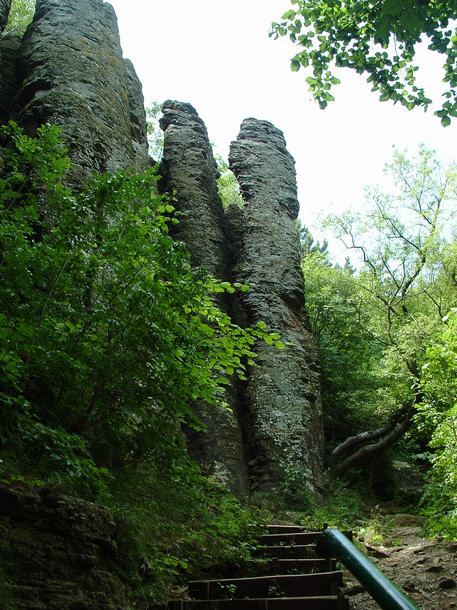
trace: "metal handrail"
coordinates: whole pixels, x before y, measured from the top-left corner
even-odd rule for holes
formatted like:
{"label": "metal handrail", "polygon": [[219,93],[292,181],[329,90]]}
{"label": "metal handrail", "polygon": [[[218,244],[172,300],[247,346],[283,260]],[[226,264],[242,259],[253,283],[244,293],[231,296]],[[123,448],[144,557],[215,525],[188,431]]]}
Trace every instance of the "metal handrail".
{"label": "metal handrail", "polygon": [[383,610],[419,610],[360,550],[355,547],[349,539],[336,528],[326,528],[317,540],[317,553],[323,557],[336,557],[357,579]]}

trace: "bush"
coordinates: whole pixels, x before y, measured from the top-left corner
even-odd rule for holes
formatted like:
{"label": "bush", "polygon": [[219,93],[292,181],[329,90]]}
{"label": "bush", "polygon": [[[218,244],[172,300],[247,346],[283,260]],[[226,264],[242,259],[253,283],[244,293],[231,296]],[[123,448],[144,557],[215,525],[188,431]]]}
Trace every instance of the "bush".
{"label": "bush", "polygon": [[249,556],[255,517],[228,492],[202,476],[187,456],[180,424],[199,426],[192,407],[195,400],[224,407],[224,390],[232,374],[244,378],[245,368],[254,364],[253,346],[258,340],[277,341],[277,333],[268,334],[265,323],[241,330],[215,304],[215,294],[248,289],[215,280],[202,272],[192,270],[185,246],[170,239],[169,226],[177,222],[171,199],[158,195],[154,170],[136,174],[127,171],[97,176],[79,192],[65,185],[70,163],[56,126],[42,126],[35,137],[28,137],[14,122],[0,129],[7,143],[1,154],[0,207],[1,304],[0,329],[0,481],[22,480],[35,485],[47,485],[109,505],[123,526],[136,600],[165,598],[167,587],[183,573],[212,565],[241,562]]}

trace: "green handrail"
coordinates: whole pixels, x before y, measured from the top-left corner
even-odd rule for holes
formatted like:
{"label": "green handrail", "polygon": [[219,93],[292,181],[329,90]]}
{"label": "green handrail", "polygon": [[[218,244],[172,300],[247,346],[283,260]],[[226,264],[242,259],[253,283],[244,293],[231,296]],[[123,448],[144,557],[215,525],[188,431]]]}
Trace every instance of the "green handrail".
{"label": "green handrail", "polygon": [[360,550],[353,545],[349,539],[336,528],[326,528],[317,540],[317,551],[320,556],[327,557],[337,557],[343,564],[357,579],[383,610],[419,610]]}

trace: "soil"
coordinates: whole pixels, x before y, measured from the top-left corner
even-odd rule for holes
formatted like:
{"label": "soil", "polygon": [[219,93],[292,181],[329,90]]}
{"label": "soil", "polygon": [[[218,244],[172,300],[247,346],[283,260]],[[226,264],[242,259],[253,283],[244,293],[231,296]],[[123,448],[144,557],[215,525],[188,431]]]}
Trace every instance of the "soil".
{"label": "soil", "polygon": [[[441,540],[427,540],[421,534],[420,518],[407,514],[396,514],[390,516],[391,525],[387,534],[383,537],[382,545],[377,546],[365,545],[368,555],[375,565],[405,593],[420,610],[445,610],[457,608],[457,543]],[[349,599],[352,610],[379,610],[379,605],[368,595],[348,571],[345,575],[345,592]]]}

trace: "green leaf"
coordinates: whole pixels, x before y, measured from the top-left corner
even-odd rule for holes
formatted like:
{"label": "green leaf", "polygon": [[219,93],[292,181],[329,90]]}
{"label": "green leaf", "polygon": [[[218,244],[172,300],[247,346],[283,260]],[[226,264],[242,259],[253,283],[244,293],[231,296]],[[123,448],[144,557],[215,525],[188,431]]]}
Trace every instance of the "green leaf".
{"label": "green leaf", "polygon": [[294,19],[296,15],[296,11],[295,11],[292,9],[290,9],[283,14],[282,17],[283,20],[292,20]]}
{"label": "green leaf", "polygon": [[295,59],[291,61],[291,70],[295,72],[296,72],[301,68],[301,64],[297,59],[296,61]]}

